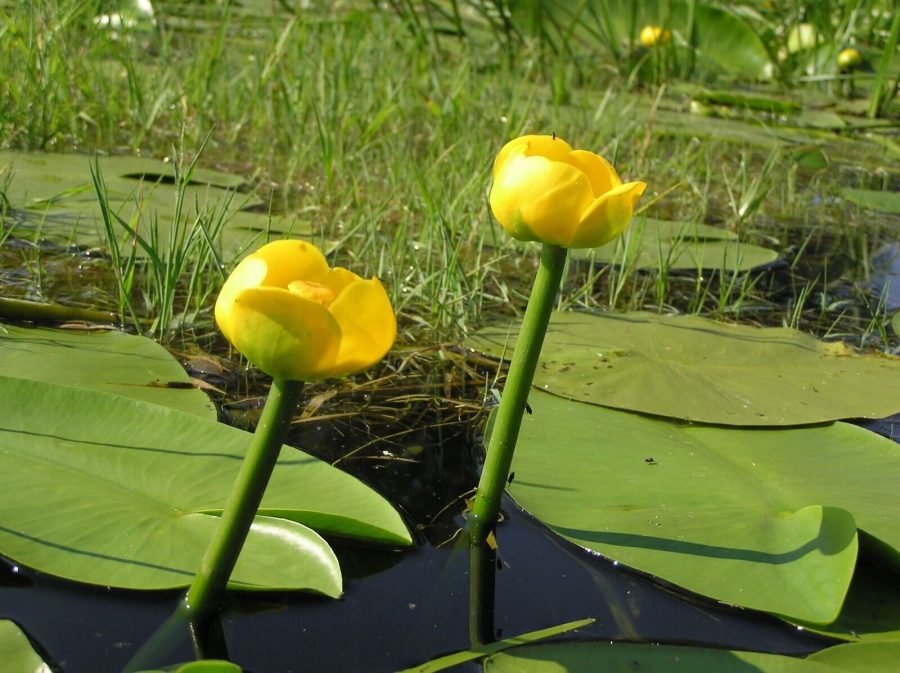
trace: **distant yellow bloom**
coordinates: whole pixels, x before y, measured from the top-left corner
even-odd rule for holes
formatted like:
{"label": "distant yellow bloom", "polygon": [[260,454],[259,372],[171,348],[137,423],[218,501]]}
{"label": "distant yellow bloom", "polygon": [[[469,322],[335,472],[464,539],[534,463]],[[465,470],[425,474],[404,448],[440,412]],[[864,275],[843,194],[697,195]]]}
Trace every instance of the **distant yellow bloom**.
{"label": "distant yellow bloom", "polygon": [[861,65],[862,61],[862,57],[858,50],[854,48],[847,48],[840,52],[837,57],[837,62],[839,67],[844,70],[851,70]]}
{"label": "distant yellow bloom", "polygon": [[508,233],[519,240],[538,241],[568,248],[584,248],[600,246],[620,235],[630,222],[636,202],[647,186],[643,181],[623,184],[612,165],[599,155],[585,150],[573,150],[568,143],[554,136],[526,135],[510,141],[499,152],[493,165],[493,184],[489,198],[492,211],[498,221]]}
{"label": "distant yellow bloom", "polygon": [[658,26],[646,25],[641,31],[639,37],[640,42],[646,47],[650,48],[658,46],[666,46],[671,40],[671,35],[670,31]]}
{"label": "distant yellow bloom", "polygon": [[396,334],[396,319],[386,292],[377,278],[366,280],[343,268],[329,268],[324,256],[315,246],[303,241],[283,240],[267,244],[241,261],[226,281],[218,298],[215,309],[216,320],[225,337],[257,367],[275,378],[306,381],[339,376],[363,370],[378,362],[393,344]]}

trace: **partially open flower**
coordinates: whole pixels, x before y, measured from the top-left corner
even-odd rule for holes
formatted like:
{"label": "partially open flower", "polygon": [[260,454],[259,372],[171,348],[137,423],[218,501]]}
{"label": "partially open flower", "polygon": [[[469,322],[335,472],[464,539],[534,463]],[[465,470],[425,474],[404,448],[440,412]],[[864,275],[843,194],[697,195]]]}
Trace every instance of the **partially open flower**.
{"label": "partially open flower", "polygon": [[396,320],[386,291],[376,278],[366,280],[343,268],[330,268],[321,252],[310,243],[294,240],[282,240],[267,244],[241,261],[226,281],[218,298],[215,309],[216,320],[225,337],[258,368],[275,378],[308,381],[343,375],[363,370],[378,362],[388,351],[396,337]]}
{"label": "partially open flower", "polygon": [[671,35],[670,31],[659,26],[647,25],[641,31],[639,37],[641,44],[648,48],[667,45],[671,40]]}
{"label": "partially open flower", "polygon": [[647,185],[642,181],[623,184],[612,165],[599,155],[585,150],[573,150],[569,144],[556,136],[526,135],[515,139],[506,144],[497,155],[493,168],[493,185],[490,195],[490,206],[497,220],[512,236],[520,240],[539,241],[567,248],[584,248],[602,245],[624,232],[632,217],[635,204]]}
{"label": "partially open flower", "polygon": [[837,57],[837,62],[840,69],[847,71],[858,68],[862,63],[862,57],[859,51],[854,48],[847,48],[840,52]]}

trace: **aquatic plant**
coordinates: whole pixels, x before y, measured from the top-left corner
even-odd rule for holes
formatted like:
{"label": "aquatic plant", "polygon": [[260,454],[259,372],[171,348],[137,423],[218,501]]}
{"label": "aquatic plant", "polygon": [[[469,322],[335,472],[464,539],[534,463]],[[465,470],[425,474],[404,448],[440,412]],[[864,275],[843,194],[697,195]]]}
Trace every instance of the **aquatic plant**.
{"label": "aquatic plant", "polygon": [[613,167],[599,155],[585,150],[573,150],[567,142],[553,136],[525,136],[512,140],[502,148],[495,159],[490,201],[494,216],[512,236],[525,240],[536,240],[542,243],[541,261],[533,286],[499,407],[496,414],[482,472],[469,519],[470,542],[474,545],[483,543],[491,533],[496,522],[501,496],[507,481],[518,434],[551,312],[556,298],[569,248],[597,246],[609,241],[622,233],[630,221],[635,203],[647,185],[641,182],[622,183]]}

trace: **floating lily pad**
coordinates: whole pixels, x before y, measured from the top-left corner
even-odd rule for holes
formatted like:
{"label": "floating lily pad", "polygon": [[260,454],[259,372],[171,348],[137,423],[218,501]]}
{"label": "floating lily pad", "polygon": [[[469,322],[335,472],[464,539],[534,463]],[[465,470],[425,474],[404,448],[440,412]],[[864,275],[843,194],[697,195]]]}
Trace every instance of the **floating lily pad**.
{"label": "floating lily pad", "polygon": [[579,545],[698,593],[724,602],[817,624],[828,624],[837,617],[849,587],[857,555],[857,527],[888,547],[894,564],[900,567],[900,500],[895,496],[900,474],[900,446],[862,428],[842,423],[800,429],[739,429],[685,425],[571,401],[534,390],[528,398],[534,414],[525,416],[512,468],[517,476],[508,489],[517,502],[557,533]]}
{"label": "floating lily pad", "polygon": [[484,673],[595,673],[599,671],[638,671],[648,673],[835,673],[835,669],[820,662],[780,655],[679,646],[600,642],[575,642],[567,643],[522,646],[493,655],[485,661]]}
{"label": "floating lily pad", "polygon": [[435,673],[449,669],[469,661],[474,661],[485,657],[490,654],[520,645],[528,643],[536,642],[590,625],[596,620],[588,618],[518,635],[482,645],[466,651],[456,652],[398,672],[399,673]]}
{"label": "floating lily pad", "polygon": [[205,659],[178,665],[170,666],[165,668],[152,671],[142,671],[138,673],[241,673],[243,669],[239,666],[231,662],[224,660]]}
{"label": "floating lily pad", "polygon": [[31,328],[0,324],[0,376],[25,378],[98,391],[164,405],[214,420],[217,416],[216,409],[205,393],[194,387],[184,370],[163,347],[150,339],[113,331],[92,331]]}
{"label": "floating lily pad", "polygon": [[900,641],[900,572],[888,561],[865,558],[873,554],[870,536],[862,532],[859,536],[862,557],[858,562],[847,597],[836,620],[828,625],[817,625],[794,621],[808,630],[843,640],[869,642]]}
{"label": "floating lily pad", "polygon": [[895,214],[900,214],[900,193],[894,192],[873,190],[853,189],[848,188],[842,190],[841,193],[848,201],[866,209]]}
{"label": "floating lily pad", "polygon": [[[262,200],[254,195],[236,192],[245,183],[241,178],[216,171],[195,168],[186,186],[180,216],[176,222],[177,201],[176,172],[171,163],[140,157],[96,157],[111,210],[148,241],[153,230],[163,246],[178,227],[191,229],[199,220],[211,234],[220,228],[220,245],[223,255],[236,255],[270,238],[309,233],[308,225],[285,218],[267,216]],[[11,178],[5,191],[10,207],[30,214],[30,220],[43,236],[55,236],[67,241],[72,238],[82,246],[101,246],[105,244],[100,205],[90,170],[96,158],[77,154],[53,154],[0,151],[0,175],[9,171]],[[137,245],[137,255],[142,256],[147,253]],[[126,230],[121,228],[122,238],[129,238]]]}
{"label": "floating lily pad", "polygon": [[[553,314],[534,383],[538,388],[576,400],[698,422],[731,425],[799,425],[848,418],[881,418],[900,411],[900,359],[888,356],[858,355],[842,343],[826,343],[793,329],[729,325],[694,316],[665,316],[643,312],[599,315],[561,312]],[[519,325],[488,327],[473,334],[466,345],[494,356],[511,355]]]}
{"label": "floating lily pad", "polygon": [[895,673],[900,659],[900,643],[894,642],[871,642],[840,645],[811,654],[808,660],[844,671],[855,673]]}
{"label": "floating lily pad", "polygon": [[731,90],[711,90],[688,83],[680,83],[675,85],[675,91],[683,91],[690,95],[692,99],[707,105],[723,105],[731,107],[742,108],[773,114],[790,114],[799,112],[803,109],[800,104],[786,97],[753,91],[749,91],[737,89]]}
{"label": "floating lily pad", "polygon": [[778,258],[777,252],[763,247],[737,241],[737,236],[732,232],[700,223],[669,221],[643,217],[634,224],[626,235],[600,248],[573,250],[571,254],[575,259],[592,259],[597,262],[622,264],[638,269],[699,270],[707,269],[732,272],[745,271],[771,264]]}
{"label": "floating lily pad", "polygon": [[31,645],[27,637],[12,620],[1,619],[0,624],[0,660],[2,664],[4,673],[51,673],[51,669],[35,651]]}
{"label": "floating lily pad", "polygon": [[[186,586],[196,571],[251,439],[248,433],[167,407],[83,389],[0,376],[0,398],[6,400],[0,426],[0,554],[30,568],[79,582],[135,589],[160,589]],[[398,514],[386,500],[351,476],[297,450],[285,446],[232,577],[231,587],[247,589],[308,589],[335,596],[341,592],[340,573],[331,549],[309,526],[324,534],[392,545],[409,545],[412,539]]]}

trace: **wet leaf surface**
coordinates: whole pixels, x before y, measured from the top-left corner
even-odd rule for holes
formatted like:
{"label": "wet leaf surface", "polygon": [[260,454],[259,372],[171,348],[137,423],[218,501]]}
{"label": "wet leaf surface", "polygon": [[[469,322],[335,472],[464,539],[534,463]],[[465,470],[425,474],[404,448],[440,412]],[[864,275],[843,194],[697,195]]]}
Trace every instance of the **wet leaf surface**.
{"label": "wet leaf surface", "polygon": [[[120,156],[98,156],[0,151],[0,171],[9,175],[9,184],[4,188],[9,206],[27,216],[25,220],[33,230],[65,242],[73,240],[80,246],[108,246],[102,221],[100,204],[91,173],[95,161],[105,185],[110,211],[160,251],[195,227],[203,227],[224,256],[229,259],[274,237],[309,234],[308,224],[287,218],[267,215],[267,205],[253,194],[240,192],[247,185],[241,177],[197,167],[188,176],[183,166],[180,179],[171,163],[147,158]],[[125,241],[133,238],[123,226],[117,224],[118,235]],[[145,256],[148,251],[139,245],[134,247],[138,256]],[[178,200],[178,180],[183,181],[181,206]]]}
{"label": "wet leaf surface", "polygon": [[[598,670],[638,670],[644,673],[720,673],[725,670],[731,673],[834,673],[835,669],[823,662],[769,654],[675,646],[649,646],[642,644],[604,642],[536,645],[523,646],[494,655],[485,662],[484,673],[554,673],[561,670],[570,673],[592,673]],[[851,668],[846,670],[865,672],[879,670],[866,668]]]}
{"label": "wet leaf surface", "polygon": [[12,620],[2,619],[0,623],[0,659],[5,673],[50,673],[50,669],[47,665],[32,647],[27,637]]}
{"label": "wet leaf surface", "polygon": [[153,340],[116,331],[90,331],[49,329],[0,324],[0,376],[16,377],[92,390],[163,405],[215,421],[217,414],[215,407],[205,393],[195,387],[184,370],[165,349]]}
{"label": "wet leaf surface", "polygon": [[[850,418],[883,418],[900,410],[900,359],[882,355],[860,355],[840,342],[823,342],[796,330],[725,324],[694,316],[667,316],[649,313],[595,314],[560,312],[553,314],[534,383],[537,388],[580,401],[696,422],[749,426],[798,425]],[[511,357],[519,323],[483,328],[468,339],[467,346],[497,357]]]}
{"label": "wet leaf surface", "polygon": [[857,559],[857,527],[886,545],[886,558],[900,567],[900,513],[894,493],[900,474],[900,446],[871,432],[843,423],[785,430],[738,429],[678,424],[564,399],[535,390],[528,398],[534,414],[526,415],[512,467],[517,476],[507,490],[522,506],[563,537],[622,563],[717,600],[823,625],[838,617]]}
{"label": "wet leaf surface", "polygon": [[574,259],[585,259],[600,263],[612,263],[636,269],[679,271],[723,270],[728,272],[747,271],[770,264],[778,259],[778,252],[760,246],[737,241],[737,234],[724,229],[700,223],[660,220],[653,218],[637,218],[626,235],[600,248],[573,250],[571,254]]}
{"label": "wet leaf surface", "polygon": [[[88,390],[0,376],[3,398],[17,401],[5,410],[0,430],[0,521],[0,554],[25,566],[75,581],[127,588],[156,589],[186,586],[196,571],[252,435],[209,420],[158,405]],[[340,571],[332,550],[309,526],[322,533],[393,545],[410,544],[408,531],[391,504],[356,479],[310,456],[285,447],[232,578],[232,587],[247,589],[307,589],[335,596],[341,592]]]}

